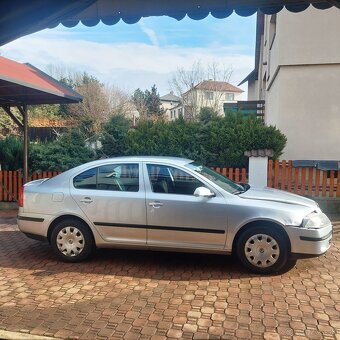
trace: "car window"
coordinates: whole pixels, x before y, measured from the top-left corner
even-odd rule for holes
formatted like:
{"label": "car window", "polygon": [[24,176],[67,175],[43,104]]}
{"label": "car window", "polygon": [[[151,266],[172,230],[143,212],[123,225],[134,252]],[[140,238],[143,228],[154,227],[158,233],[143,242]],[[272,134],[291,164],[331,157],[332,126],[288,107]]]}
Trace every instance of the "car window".
{"label": "car window", "polygon": [[205,187],[205,185],[193,176],[182,170],[174,167],[169,166],[152,164],[148,164],[147,167],[152,190],[153,192],[160,193],[178,194],[185,195],[193,195],[197,187]]}
{"label": "car window", "polygon": [[99,190],[122,191],[126,191],[135,192],[139,191],[139,164],[111,164],[109,165],[105,165],[88,170],[78,175],[74,179],[74,186],[79,189],[92,189]]}
{"label": "car window", "polygon": [[96,189],[96,181],[97,171],[97,167],[85,171],[75,177],[73,180],[74,187],[78,189]]}

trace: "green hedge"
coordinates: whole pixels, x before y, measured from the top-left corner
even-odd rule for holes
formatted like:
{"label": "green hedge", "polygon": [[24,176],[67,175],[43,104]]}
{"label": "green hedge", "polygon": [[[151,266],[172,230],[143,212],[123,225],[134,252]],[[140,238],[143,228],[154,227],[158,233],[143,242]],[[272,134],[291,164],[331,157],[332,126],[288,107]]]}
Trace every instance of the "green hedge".
{"label": "green hedge", "polygon": [[[230,167],[247,167],[248,159],[244,155],[245,151],[255,149],[274,149],[274,160],[281,155],[286,143],[286,137],[276,128],[272,126],[265,126],[263,122],[255,118],[245,118],[240,114],[228,114],[224,117],[218,117],[208,112],[203,111],[198,122],[187,121],[181,118],[171,122],[159,121],[141,121],[136,129],[129,129],[130,123],[124,116],[116,115],[111,118],[109,122],[104,125],[101,134],[102,150],[97,154],[85,146],[85,138],[81,131],[73,129],[65,133],[56,141],[50,143],[30,144],[29,151],[29,165],[32,170],[52,170],[63,171],[78,165],[104,156],[109,157],[131,155],[156,155],[185,157],[199,161],[209,166]],[[11,136],[0,142],[0,162],[4,168],[14,170],[22,168],[22,141]]]}
{"label": "green hedge", "polygon": [[118,116],[113,117],[108,123],[104,125],[102,140],[104,153],[108,156],[133,155],[158,155],[187,157],[204,163],[210,166],[241,167],[247,166],[248,160],[244,155],[244,151],[255,149],[274,149],[274,160],[281,155],[286,143],[286,137],[276,128],[272,126],[267,126],[261,121],[253,117],[245,117],[239,113],[230,113],[224,117],[202,114],[199,122],[186,121],[182,117],[172,122],[156,121],[142,121],[135,130],[128,130],[122,122],[125,118]]}

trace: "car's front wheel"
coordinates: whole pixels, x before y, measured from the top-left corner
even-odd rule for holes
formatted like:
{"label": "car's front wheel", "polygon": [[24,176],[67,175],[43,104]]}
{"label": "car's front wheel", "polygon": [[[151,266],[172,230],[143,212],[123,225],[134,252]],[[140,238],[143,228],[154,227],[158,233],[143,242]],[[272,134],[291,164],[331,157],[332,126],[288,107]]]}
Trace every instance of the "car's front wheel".
{"label": "car's front wheel", "polygon": [[82,222],[75,219],[65,219],[58,223],[53,230],[51,234],[51,246],[58,258],[64,261],[71,262],[76,262],[81,261],[87,258],[92,252],[94,245],[93,238],[91,232],[86,224]]}
{"label": "car's front wheel", "polygon": [[248,268],[254,272],[262,274],[266,274],[278,272],[281,269],[287,264],[289,248],[285,235],[279,230],[272,227],[265,226],[263,227],[252,227],[245,230],[239,237],[237,241],[236,248],[237,255],[240,261]]}

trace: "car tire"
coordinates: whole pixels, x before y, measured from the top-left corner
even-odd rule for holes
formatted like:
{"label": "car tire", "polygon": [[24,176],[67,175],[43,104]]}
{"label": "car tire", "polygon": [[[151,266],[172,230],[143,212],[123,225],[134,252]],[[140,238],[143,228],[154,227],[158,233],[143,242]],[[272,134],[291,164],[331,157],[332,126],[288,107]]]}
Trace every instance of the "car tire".
{"label": "car tire", "polygon": [[287,236],[282,232],[274,227],[262,226],[264,227],[257,226],[246,229],[238,238],[236,244],[236,253],[238,258],[242,264],[253,272],[260,274],[269,274],[278,272],[287,264],[289,252],[289,242]]}
{"label": "car tire", "polygon": [[61,260],[67,262],[78,262],[84,260],[90,256],[94,248],[94,243],[93,236],[89,228],[85,223],[80,221],[76,219],[66,219],[61,221],[56,225],[52,231],[50,241],[53,250],[57,257]]}

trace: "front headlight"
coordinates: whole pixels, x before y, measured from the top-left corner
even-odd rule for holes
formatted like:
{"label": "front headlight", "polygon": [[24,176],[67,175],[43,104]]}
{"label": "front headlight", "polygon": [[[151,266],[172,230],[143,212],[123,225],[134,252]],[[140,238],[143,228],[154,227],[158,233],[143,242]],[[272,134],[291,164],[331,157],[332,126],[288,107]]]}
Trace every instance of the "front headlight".
{"label": "front headlight", "polygon": [[331,223],[327,216],[323,213],[317,213],[313,212],[305,217],[303,220],[302,225],[303,228],[313,229],[317,229],[325,227],[331,224]]}

